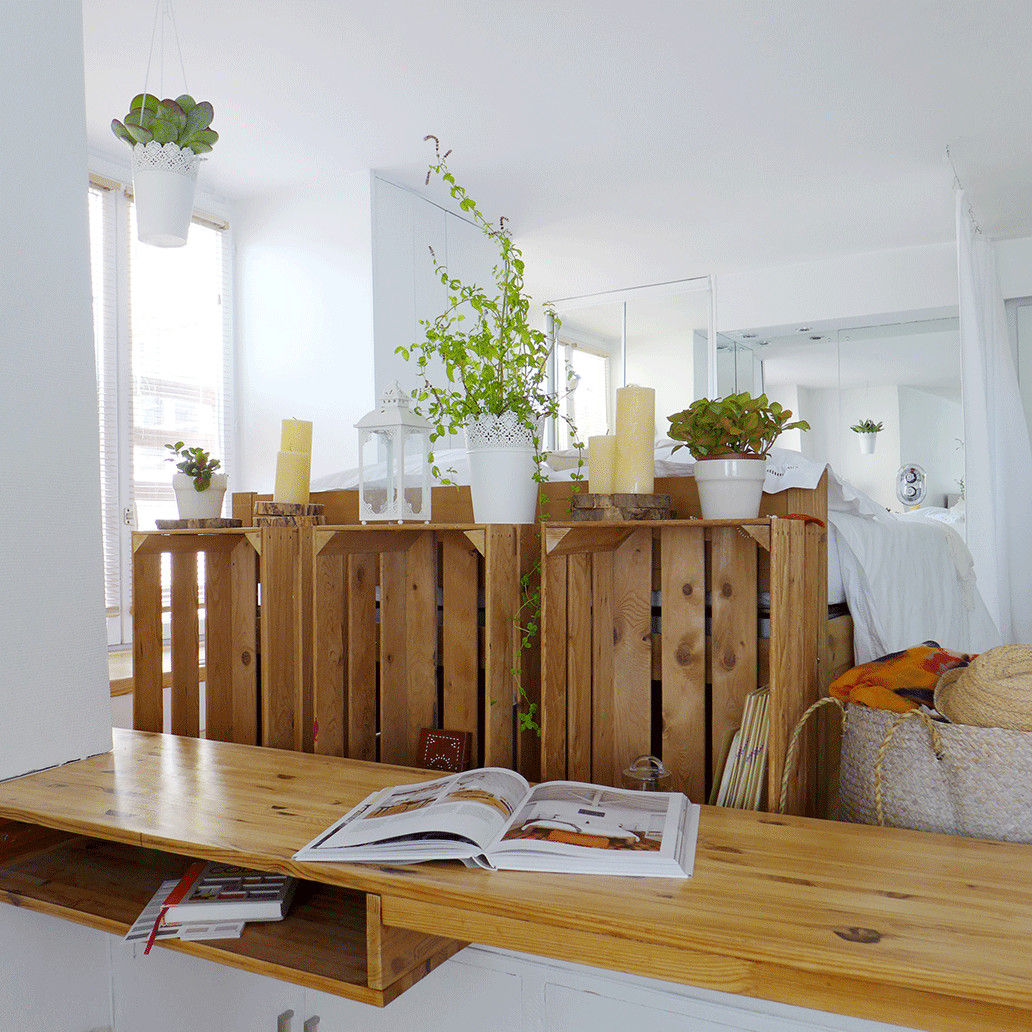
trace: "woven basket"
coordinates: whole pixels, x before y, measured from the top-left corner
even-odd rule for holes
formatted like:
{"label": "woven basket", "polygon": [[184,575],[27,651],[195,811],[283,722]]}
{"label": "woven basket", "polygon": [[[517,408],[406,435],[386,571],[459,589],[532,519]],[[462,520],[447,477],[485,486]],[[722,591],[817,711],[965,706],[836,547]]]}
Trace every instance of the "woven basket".
{"label": "woven basket", "polygon": [[[858,705],[843,707],[843,730],[839,785],[841,820],[1032,844],[1032,733],[936,722],[920,710],[899,714]],[[799,730],[818,705],[841,702],[826,698],[806,712],[798,725]],[[790,749],[783,785],[783,807],[792,754]]]}

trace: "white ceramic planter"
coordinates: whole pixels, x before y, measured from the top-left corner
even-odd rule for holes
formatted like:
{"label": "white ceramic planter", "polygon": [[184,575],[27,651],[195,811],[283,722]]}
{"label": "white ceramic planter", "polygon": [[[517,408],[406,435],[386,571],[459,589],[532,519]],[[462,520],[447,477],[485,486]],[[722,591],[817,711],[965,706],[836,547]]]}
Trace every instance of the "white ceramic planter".
{"label": "white ceramic planter", "polygon": [[535,470],[533,436],[526,428],[504,416],[483,418],[467,426],[467,436],[470,467],[470,482],[474,519],[478,523],[530,524],[536,520],[538,485],[533,478]]}
{"label": "white ceramic planter", "polygon": [[702,517],[706,519],[751,519],[758,515],[766,469],[766,457],[747,457],[736,456],[697,459],[693,470],[699,494]]}
{"label": "white ceramic planter", "polygon": [[195,489],[193,478],[182,472],[178,472],[173,476],[172,485],[175,492],[180,519],[214,519],[221,515],[223,501],[228,485],[228,476],[224,474],[213,474],[209,488],[200,492]]}
{"label": "white ceramic planter", "polygon": [[859,443],[860,452],[863,454],[873,454],[875,451],[878,434],[877,432],[858,432],[857,435]]}
{"label": "white ceramic planter", "polygon": [[163,147],[153,142],[145,147],[138,145],[133,149],[133,185],[136,210],[138,236],[141,242],[163,247],[181,246],[186,244],[192,213],[197,180],[198,158],[188,149],[184,151],[174,144],[167,144]]}

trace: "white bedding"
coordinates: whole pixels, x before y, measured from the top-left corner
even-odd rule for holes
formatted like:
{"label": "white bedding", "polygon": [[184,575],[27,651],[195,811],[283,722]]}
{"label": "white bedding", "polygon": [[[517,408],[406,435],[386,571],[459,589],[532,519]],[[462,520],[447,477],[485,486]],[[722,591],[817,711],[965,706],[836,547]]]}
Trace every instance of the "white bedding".
{"label": "white bedding", "polygon": [[[964,540],[963,509],[923,509],[904,514],[891,514],[826,466],[793,451],[774,448],[769,455],[764,490],[770,494],[793,487],[815,488],[826,468],[829,472],[829,604],[846,601],[853,619],[855,660],[858,664],[930,639],[954,651],[977,652],[1002,643],[975,583],[972,560]],[[693,461],[685,448],[673,453],[674,441],[666,440],[656,443],[656,476],[691,476]],[[436,452],[437,464],[454,483],[469,483],[469,466],[464,448]],[[358,488],[358,469],[319,478],[311,483],[314,491]],[[572,468],[549,470],[551,480],[570,480]],[[556,455],[556,466],[576,465],[575,454]],[[417,462],[406,472],[419,473]]]}

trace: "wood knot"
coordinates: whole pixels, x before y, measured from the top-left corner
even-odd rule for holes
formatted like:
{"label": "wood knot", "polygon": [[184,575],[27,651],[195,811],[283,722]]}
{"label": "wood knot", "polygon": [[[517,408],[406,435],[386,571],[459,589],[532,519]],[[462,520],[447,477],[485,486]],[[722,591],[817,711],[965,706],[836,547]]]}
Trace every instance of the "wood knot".
{"label": "wood knot", "polygon": [[682,589],[681,589],[683,596],[690,597],[693,593],[694,589],[693,584],[689,582],[682,585]]}
{"label": "wood knot", "polygon": [[720,594],[723,598],[730,598],[733,594],[733,587],[731,583],[726,581],[721,585]]}
{"label": "wood knot", "polygon": [[252,661],[252,655],[250,651],[245,650],[241,653],[240,660],[242,665],[246,667],[250,665]]}
{"label": "wood knot", "polygon": [[856,926],[840,929],[834,929],[834,933],[841,938],[847,941],[865,944],[871,944],[879,942],[882,937],[880,932],[873,929]]}
{"label": "wood knot", "polygon": [[732,650],[728,650],[723,653],[721,660],[722,669],[727,670],[732,670],[735,666],[737,661],[735,653]]}
{"label": "wood knot", "polygon": [[691,648],[686,644],[680,644],[675,651],[675,659],[678,664],[682,666],[686,666],[691,663],[693,656]]}

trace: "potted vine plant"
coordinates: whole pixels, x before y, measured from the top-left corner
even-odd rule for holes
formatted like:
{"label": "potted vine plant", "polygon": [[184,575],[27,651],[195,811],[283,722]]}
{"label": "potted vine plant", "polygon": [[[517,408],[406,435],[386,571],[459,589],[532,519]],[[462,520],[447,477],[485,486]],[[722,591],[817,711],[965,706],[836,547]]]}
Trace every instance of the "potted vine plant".
{"label": "potted vine plant", "polygon": [[694,474],[699,493],[702,516],[706,519],[754,518],[758,515],[766,469],[766,456],[780,434],[791,429],[809,430],[809,424],[804,420],[791,421],[792,412],[769,400],[765,394],[755,397],[746,391],[719,399],[698,399],[687,408],[668,417],[671,424],[668,436],[680,442],[674,450],[686,447],[695,459]]}
{"label": "potted vine plant", "polygon": [[221,466],[220,460],[211,457],[209,452],[198,446],[186,447],[182,441],[164,445],[172,453],[166,460],[174,463],[180,472],[173,475],[172,485],[175,492],[180,519],[213,519],[219,517],[228,484],[228,476],[216,472]]}
{"label": "potted vine plant", "polygon": [[857,434],[861,453],[866,454],[874,454],[877,440],[877,434],[883,430],[884,426],[882,422],[869,419],[864,419],[849,428]]}
{"label": "potted vine plant", "polygon": [[219,137],[217,132],[210,128],[214,115],[212,104],[208,101],[196,102],[188,93],[173,99],[160,100],[152,94],[142,92],[133,99],[124,120],[113,119],[111,125],[114,136],[132,146],[133,186],[137,212],[138,237],[143,242],[165,247],[185,245],[193,208],[199,156],[210,151]]}
{"label": "potted vine plant", "polygon": [[[461,210],[498,249],[492,280],[487,288],[456,279],[430,248],[434,271],[448,292],[445,309],[433,319],[419,321],[426,332],[421,340],[395,350],[407,361],[414,361],[421,383],[412,391],[416,411],[431,422],[430,446],[448,435],[465,432],[469,451],[471,488],[475,521],[497,523],[534,523],[537,501],[537,482],[543,479],[542,427],[546,419],[567,418],[560,410],[561,393],[549,387],[547,368],[553,345],[552,338],[531,325],[531,299],[524,291],[524,260],[502,218],[493,224],[455,178],[435,136],[425,137],[435,144],[435,157],[428,169],[426,183],[435,177],[444,183]],[[434,476],[443,476],[431,453]],[[559,321],[554,312],[547,310],[557,328]],[[576,440],[576,430],[571,424],[571,437]]]}

